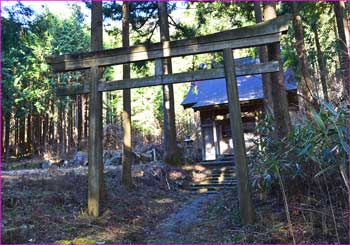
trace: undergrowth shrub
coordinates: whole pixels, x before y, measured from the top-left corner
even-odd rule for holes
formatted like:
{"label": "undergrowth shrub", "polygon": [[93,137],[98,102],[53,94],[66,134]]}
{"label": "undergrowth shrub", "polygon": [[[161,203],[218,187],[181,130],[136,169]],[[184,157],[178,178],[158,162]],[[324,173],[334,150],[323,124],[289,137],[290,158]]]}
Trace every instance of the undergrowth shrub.
{"label": "undergrowth shrub", "polygon": [[310,114],[297,121],[288,135],[280,141],[273,137],[273,118],[270,114],[266,115],[264,119],[259,122],[257,129],[257,133],[262,136],[255,142],[257,149],[254,157],[259,163],[254,165],[254,176],[253,185],[258,188],[264,191],[269,191],[277,181],[276,171],[279,171],[283,177],[289,188],[297,188],[297,191],[303,192],[306,188],[304,183],[319,180],[324,176],[328,178],[332,176],[332,182],[339,185],[347,193],[348,186],[349,142],[350,138],[347,126],[348,114],[345,106],[336,109],[330,103],[322,102],[320,111],[311,110]]}
{"label": "undergrowth shrub", "polygon": [[[332,237],[332,242],[347,241],[347,234],[348,226],[346,217],[348,217],[348,205],[349,145],[348,112],[345,105],[336,108],[331,104],[322,101],[319,111],[313,109],[307,114],[299,118],[287,136],[281,140],[273,138],[273,117],[269,114],[258,123],[257,132],[261,136],[259,140],[255,141],[256,150],[253,156],[253,175],[253,187],[265,197],[273,196],[284,203],[287,218],[292,232],[292,228],[290,210],[296,207],[297,213],[303,212],[302,219],[306,224],[312,224],[313,232],[318,229],[322,230],[319,234]],[[308,210],[306,216],[304,210]]]}

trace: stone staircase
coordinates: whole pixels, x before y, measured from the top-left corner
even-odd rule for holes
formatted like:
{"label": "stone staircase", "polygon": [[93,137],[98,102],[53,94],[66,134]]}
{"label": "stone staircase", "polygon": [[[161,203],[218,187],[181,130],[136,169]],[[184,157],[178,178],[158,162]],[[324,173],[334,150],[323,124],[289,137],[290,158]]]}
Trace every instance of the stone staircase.
{"label": "stone staircase", "polygon": [[197,164],[200,170],[196,170],[194,175],[195,175],[194,181],[189,185],[189,189],[194,192],[212,194],[210,193],[215,193],[221,190],[228,189],[235,189],[237,184],[237,180],[233,162],[232,160],[224,160],[220,161],[201,162]]}

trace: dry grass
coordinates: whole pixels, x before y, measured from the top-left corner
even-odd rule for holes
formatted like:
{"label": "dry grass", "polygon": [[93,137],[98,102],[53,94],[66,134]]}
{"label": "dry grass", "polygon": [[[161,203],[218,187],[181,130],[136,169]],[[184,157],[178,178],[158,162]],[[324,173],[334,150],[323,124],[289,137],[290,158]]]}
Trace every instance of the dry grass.
{"label": "dry grass", "polygon": [[[140,242],[146,230],[151,229],[161,220],[174,211],[192,196],[179,190],[177,181],[182,180],[186,174],[183,170],[166,166],[162,164],[136,165],[133,172],[136,189],[130,193],[121,186],[121,174],[118,168],[110,170],[106,175],[106,180],[108,195],[108,199],[103,205],[103,213],[100,218],[94,219],[86,215],[87,179],[84,169],[77,174],[73,172],[60,172],[52,173],[49,177],[48,173],[23,175],[16,179],[10,176],[5,176],[3,187],[3,243],[51,243],[58,242],[93,243],[97,241],[120,243],[131,243]],[[171,172],[171,178],[167,175]],[[10,182],[6,180],[12,178]]]}

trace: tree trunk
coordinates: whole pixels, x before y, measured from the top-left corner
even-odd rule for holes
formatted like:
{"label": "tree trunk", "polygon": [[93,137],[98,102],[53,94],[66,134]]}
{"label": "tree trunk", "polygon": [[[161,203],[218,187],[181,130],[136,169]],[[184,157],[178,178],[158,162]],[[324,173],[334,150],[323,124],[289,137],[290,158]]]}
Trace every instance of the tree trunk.
{"label": "tree trunk", "polygon": [[[263,83],[264,99],[264,103],[265,113],[271,112],[273,111],[272,94],[271,89],[272,91],[271,84],[271,77],[269,73],[263,73],[262,76]],[[261,6],[260,2],[254,2],[254,7],[255,17],[256,23],[259,23],[263,21],[262,15]],[[266,46],[262,46],[260,47],[259,48],[259,58],[261,63],[269,62],[268,61],[268,57],[267,48]]]}
{"label": "tree trunk", "polygon": [[42,131],[41,133],[42,129],[42,119],[40,114],[37,114],[36,117],[36,134],[35,134],[37,145],[37,152],[39,155],[43,152],[41,150],[42,142],[41,137]]}
{"label": "tree trunk", "polygon": [[[130,89],[123,89],[123,111],[122,115],[123,125],[123,157],[122,162],[123,166],[122,177],[122,182],[125,187],[129,189],[133,189],[132,177],[131,173],[132,161],[132,149],[131,114],[131,96]],[[130,46],[129,37],[129,3],[124,0],[122,7],[122,16],[123,14],[122,23],[122,44],[124,48],[128,47]],[[123,64],[123,79],[130,79],[130,64]]]}
{"label": "tree trunk", "polygon": [[77,113],[76,117],[77,121],[77,136],[78,142],[77,142],[79,150],[81,146],[82,134],[83,124],[82,120],[83,118],[82,101],[82,95],[77,95],[76,99],[77,107]]}
{"label": "tree trunk", "polygon": [[319,67],[320,73],[320,78],[322,86],[322,91],[324,96],[324,100],[328,102],[329,102],[328,91],[327,86],[326,75],[325,75],[327,71],[325,65],[324,66],[323,56],[319,40],[318,31],[317,25],[315,24],[312,28],[315,36],[315,40],[317,55],[317,59]]}
{"label": "tree trunk", "polygon": [[88,136],[88,117],[89,119],[88,114],[88,95],[84,95],[84,97],[82,98],[84,98],[83,102],[84,102],[83,106],[84,114],[83,130],[84,132],[83,137],[86,139]]}
{"label": "tree trunk", "polygon": [[350,60],[348,48],[350,45],[350,38],[349,27],[346,19],[345,10],[345,5],[344,1],[334,2],[334,10],[336,18],[338,32],[339,40],[338,38],[339,48],[339,53],[341,62],[340,63],[341,71],[341,75],[343,83],[343,93],[344,99],[349,98],[350,92],[350,87],[349,83],[350,79],[350,67],[349,69]]}
{"label": "tree trunk", "polygon": [[[293,16],[293,24],[295,35],[296,42],[295,45],[298,57],[298,62],[301,75],[301,80],[298,87],[299,87],[302,98],[299,97],[300,107],[303,110],[309,106],[308,102],[313,102],[312,85],[312,79],[309,70],[310,65],[307,60],[307,58],[304,40],[304,36],[301,17],[299,14],[298,4],[296,2],[292,2]],[[301,4],[303,3],[298,3]],[[328,102],[328,97],[327,100]]]}
{"label": "tree trunk", "polygon": [[[268,52],[269,60],[275,60],[279,61],[280,71],[271,73],[272,90],[272,94],[273,110],[275,122],[275,136],[280,139],[287,135],[291,128],[291,123],[288,108],[288,104],[287,95],[285,87],[284,76],[283,68],[279,43],[276,43],[268,45]],[[268,2],[264,2],[264,21],[269,20],[277,17],[276,10],[276,3]]]}
{"label": "tree trunk", "polygon": [[44,115],[43,122],[42,139],[42,146],[45,153],[47,150],[47,144],[48,134],[49,136],[48,132],[49,118],[48,114],[45,113]]}
{"label": "tree trunk", "polygon": [[49,138],[50,150],[52,151],[54,150],[53,147],[55,144],[55,125],[54,121],[55,109],[55,104],[54,100],[51,100],[51,106],[50,108],[51,112],[51,116],[49,118]]}
{"label": "tree trunk", "polygon": [[59,132],[58,130],[60,139],[59,146],[60,147],[59,150],[60,158],[62,159],[64,157],[65,151],[65,128],[64,117],[65,107],[63,104],[63,108],[60,108],[59,111],[59,130],[60,128]]}
{"label": "tree trunk", "polygon": [[[19,122],[18,120],[20,119],[16,118],[15,119],[15,129],[14,127],[15,133],[15,139],[14,144],[16,151],[15,153],[16,157],[19,157],[19,129],[18,131],[19,126]],[[13,116],[16,117],[16,116],[17,115]]]}
{"label": "tree trunk", "polygon": [[5,159],[5,145],[4,141],[5,137],[4,138],[5,126],[5,117],[6,116],[2,115],[1,128],[1,145],[0,143],[1,147],[1,153],[2,159]]}
{"label": "tree trunk", "polygon": [[57,112],[58,116],[57,129],[55,138],[59,140],[57,140],[56,149],[57,155],[58,155],[60,159],[61,157],[61,149],[60,147],[62,139],[61,138],[62,132],[61,134],[62,128],[62,124],[63,126],[61,119],[62,121],[61,113],[61,109],[59,105],[58,108]]}
{"label": "tree trunk", "polygon": [[74,143],[75,145],[73,134],[73,127],[74,123],[73,114],[73,102],[74,101],[70,100],[68,110],[68,152],[71,152],[72,148],[74,148]]}
{"label": "tree trunk", "polygon": [[[172,162],[173,157],[176,152],[177,147],[176,136],[175,113],[174,104],[174,96],[173,85],[171,84],[169,85],[163,85],[163,97],[164,119],[164,145],[165,151],[164,158],[166,162]],[[161,42],[170,40],[169,32],[168,13],[167,6],[167,2],[158,2],[159,15],[160,25],[160,30]],[[171,74],[172,70],[171,59],[167,58],[168,59],[162,59],[162,72],[164,75]]]}
{"label": "tree trunk", "polygon": [[31,110],[30,108],[27,118],[27,142],[30,147],[30,151],[32,154],[32,121]]}
{"label": "tree trunk", "polygon": [[5,161],[8,162],[10,156],[9,151],[10,134],[10,129],[11,115],[10,113],[6,113],[4,117],[5,117],[5,136],[4,143],[5,147],[6,155]]}
{"label": "tree trunk", "polygon": [[112,92],[108,91],[106,93],[105,91],[106,99],[106,112],[105,119],[106,125],[110,124],[111,123],[110,116],[111,112],[111,108],[110,105],[111,107],[110,93]]}
{"label": "tree trunk", "polygon": [[19,119],[19,144],[21,144],[21,145],[25,143],[25,127],[26,129],[25,124],[25,116],[24,116],[20,118]]}

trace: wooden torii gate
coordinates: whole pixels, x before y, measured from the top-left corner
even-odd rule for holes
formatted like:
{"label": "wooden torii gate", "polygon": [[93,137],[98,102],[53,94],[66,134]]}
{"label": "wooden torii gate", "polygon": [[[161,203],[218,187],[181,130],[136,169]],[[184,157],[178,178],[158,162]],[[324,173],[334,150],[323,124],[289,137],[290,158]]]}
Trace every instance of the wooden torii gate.
{"label": "wooden torii gate", "polygon": [[[119,48],[90,52],[46,57],[47,63],[51,65],[53,72],[63,72],[90,69],[90,81],[82,84],[56,88],[57,95],[62,96],[85,94],[93,96],[101,92],[152,86],[221,78],[225,77],[227,90],[230,120],[234,147],[234,154],[238,179],[238,188],[241,219],[243,224],[253,223],[254,214],[248,177],[248,169],[242,123],[236,76],[250,75],[283,71],[282,64],[272,60],[266,63],[235,66],[232,50],[276,43],[280,41],[281,34],[287,32],[290,19],[290,15],[285,15],[275,19],[254,25],[190,39],[175,41],[168,41],[147,45],[138,45],[125,48]],[[165,75],[159,73],[160,59],[222,51],[224,59],[224,68],[219,68]],[[98,79],[99,68],[109,66],[142,61],[156,60],[156,76],[134,79],[107,81]],[[97,145],[93,152],[89,152],[89,195],[88,210],[91,215],[98,216],[100,207],[100,192],[99,187],[100,175],[99,168],[101,164],[102,147]],[[102,121],[102,115],[96,113],[95,104],[89,100],[90,118]],[[89,144],[94,144],[96,137],[102,137],[94,128],[89,130]]]}

